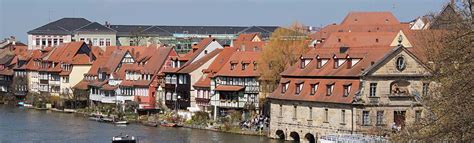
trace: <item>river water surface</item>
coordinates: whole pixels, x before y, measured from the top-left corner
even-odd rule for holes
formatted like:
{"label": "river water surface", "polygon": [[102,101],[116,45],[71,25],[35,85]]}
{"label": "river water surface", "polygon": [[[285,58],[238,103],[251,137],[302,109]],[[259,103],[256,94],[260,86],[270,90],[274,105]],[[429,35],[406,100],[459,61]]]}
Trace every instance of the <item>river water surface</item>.
{"label": "river water surface", "polygon": [[275,140],[271,140],[265,137],[252,136],[248,136],[226,133],[184,128],[148,127],[135,124],[124,126],[116,126],[112,124],[91,121],[84,117],[73,114],[60,113],[48,111],[40,111],[32,109],[24,109],[12,106],[0,105],[0,143],[111,143],[111,137],[121,133],[131,135],[138,137],[141,143],[218,143],[222,142],[229,143],[247,143],[270,142],[278,142]]}

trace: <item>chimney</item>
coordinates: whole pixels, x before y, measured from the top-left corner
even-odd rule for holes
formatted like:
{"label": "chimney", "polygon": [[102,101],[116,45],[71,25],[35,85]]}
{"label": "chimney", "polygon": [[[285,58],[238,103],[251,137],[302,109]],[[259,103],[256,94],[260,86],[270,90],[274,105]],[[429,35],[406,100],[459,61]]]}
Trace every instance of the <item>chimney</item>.
{"label": "chimney", "polygon": [[93,41],[89,40],[88,43],[89,48],[93,47],[92,46],[92,42]]}
{"label": "chimney", "polygon": [[209,38],[213,37],[211,36],[213,35],[208,35]]}

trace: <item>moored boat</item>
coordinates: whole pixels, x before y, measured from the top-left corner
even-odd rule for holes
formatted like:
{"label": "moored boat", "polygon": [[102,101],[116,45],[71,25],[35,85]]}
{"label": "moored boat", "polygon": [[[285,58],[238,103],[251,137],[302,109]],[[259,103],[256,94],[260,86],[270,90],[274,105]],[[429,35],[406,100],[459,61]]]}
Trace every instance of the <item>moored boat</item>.
{"label": "moored boat", "polygon": [[143,125],[151,127],[157,127],[158,125],[159,124],[155,122],[151,122],[147,121],[146,122],[142,122]]}
{"label": "moored boat", "polygon": [[164,123],[166,124],[161,124],[161,126],[168,127],[181,127],[183,126],[173,123]]}
{"label": "moored boat", "polygon": [[127,136],[129,135],[122,136],[124,135],[118,135],[120,136],[116,136],[112,137],[112,143],[138,143],[138,139],[133,136]]}
{"label": "moored boat", "polygon": [[126,121],[117,121],[113,123],[117,124],[128,124],[130,122]]}

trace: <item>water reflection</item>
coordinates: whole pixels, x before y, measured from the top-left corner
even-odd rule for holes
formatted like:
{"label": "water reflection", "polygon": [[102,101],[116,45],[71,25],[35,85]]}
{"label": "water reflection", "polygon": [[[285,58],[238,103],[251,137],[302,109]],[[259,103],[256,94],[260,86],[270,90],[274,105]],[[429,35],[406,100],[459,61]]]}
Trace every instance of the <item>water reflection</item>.
{"label": "water reflection", "polygon": [[112,136],[122,133],[137,136],[141,143],[153,143],[157,142],[164,143],[216,143],[220,142],[233,143],[246,143],[269,142],[278,142],[280,141],[267,139],[266,137],[248,136],[192,129],[180,128],[149,127],[131,124],[124,127],[111,124],[101,123],[87,120],[87,118],[72,114],[59,113],[48,111],[40,111],[28,109],[22,109],[12,106],[0,105],[0,143],[15,143],[19,142],[34,143],[61,143],[65,142],[80,143],[109,143]]}

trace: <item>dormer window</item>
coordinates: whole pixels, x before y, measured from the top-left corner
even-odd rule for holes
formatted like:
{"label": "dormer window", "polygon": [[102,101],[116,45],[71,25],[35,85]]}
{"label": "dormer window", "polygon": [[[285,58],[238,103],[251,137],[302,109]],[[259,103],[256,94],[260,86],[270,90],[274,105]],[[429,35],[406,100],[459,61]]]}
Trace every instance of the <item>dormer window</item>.
{"label": "dormer window", "polygon": [[347,59],[347,69],[350,69],[352,66],[352,59]]}
{"label": "dormer window", "polygon": [[333,95],[332,94],[334,89],[334,83],[331,83],[326,85],[327,89],[327,96]]}
{"label": "dormer window", "polygon": [[235,63],[231,63],[231,70],[234,70],[237,64]]}
{"label": "dormer window", "polygon": [[311,88],[310,95],[314,95],[316,92],[318,88],[318,84],[311,84]]}
{"label": "dormer window", "polygon": [[248,66],[248,64],[244,63],[242,63],[242,70],[245,70]]}
{"label": "dormer window", "polygon": [[322,59],[317,59],[317,67],[318,69],[322,68],[323,64],[322,63]]}
{"label": "dormer window", "polygon": [[296,86],[295,94],[300,94],[302,90],[303,86],[303,84],[301,83],[297,83],[295,84]]}
{"label": "dormer window", "polygon": [[336,58],[334,58],[334,69],[337,69],[339,66],[339,60]]}
{"label": "dormer window", "polygon": [[288,83],[282,83],[281,86],[281,90],[282,88],[281,93],[285,93],[286,92],[288,87]]}
{"label": "dormer window", "polygon": [[301,59],[300,62],[300,68],[303,69],[304,69],[306,64],[305,63],[305,59]]}
{"label": "dormer window", "polygon": [[255,72],[258,68],[258,66],[256,62],[254,62],[253,65],[254,66],[253,69]]}
{"label": "dormer window", "polygon": [[345,97],[349,96],[349,95],[351,88],[351,84],[345,84],[347,85],[343,85],[343,96]]}

